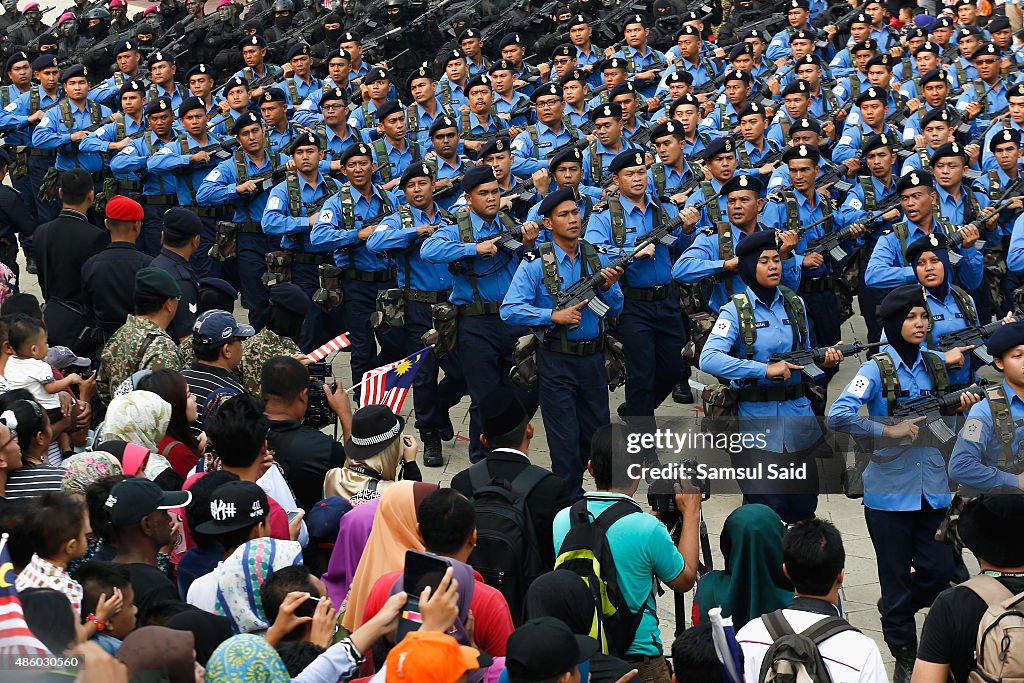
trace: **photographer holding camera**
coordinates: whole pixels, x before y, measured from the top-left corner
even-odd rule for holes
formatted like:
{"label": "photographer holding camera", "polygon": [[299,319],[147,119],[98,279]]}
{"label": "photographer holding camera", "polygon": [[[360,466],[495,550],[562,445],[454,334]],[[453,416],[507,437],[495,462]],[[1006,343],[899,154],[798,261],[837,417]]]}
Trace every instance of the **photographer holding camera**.
{"label": "photographer holding camera", "polygon": [[[268,444],[276,461],[282,465],[299,505],[307,511],[323,497],[323,482],[328,470],[344,466],[346,453],[341,443],[330,436],[304,424],[309,400],[310,375],[308,369],[297,359],[287,356],[273,356],[263,364],[260,377],[261,397],[265,402],[264,414],[269,423]],[[347,437],[351,432],[352,412],[350,400],[342,385],[338,382],[334,387],[324,386],[324,393],[327,403],[340,421],[343,435]]]}

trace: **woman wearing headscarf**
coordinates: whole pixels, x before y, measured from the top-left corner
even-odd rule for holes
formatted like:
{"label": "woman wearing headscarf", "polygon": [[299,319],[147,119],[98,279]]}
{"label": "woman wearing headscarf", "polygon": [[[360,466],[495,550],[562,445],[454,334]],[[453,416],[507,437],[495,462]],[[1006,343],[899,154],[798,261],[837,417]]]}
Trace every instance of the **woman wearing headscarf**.
{"label": "woman wearing headscarf", "polygon": [[766,506],[758,504],[740,506],[727,517],[721,534],[720,545],[725,562],[725,569],[710,572],[700,579],[694,603],[701,624],[707,622],[709,609],[720,606],[723,616],[731,616],[737,630],[747,622],[764,614],[787,607],[793,599],[792,585],[783,572],[782,543],[785,527],[778,514]]}
{"label": "woman wearing headscarf", "polygon": [[346,461],[343,467],[331,469],[326,473],[324,485],[324,497],[340,496],[348,499],[353,506],[357,506],[360,502],[377,498],[390,485],[399,480],[422,481],[422,476],[416,461],[418,446],[413,438],[402,434],[405,424],[404,419],[394,414],[389,407],[382,405],[370,405],[356,411],[352,416],[351,433],[344,443]]}
{"label": "woman wearing headscarf", "polygon": [[[780,243],[776,230],[761,230],[741,239],[736,249],[738,274],[747,288],[724,305],[700,356],[699,368],[713,376],[730,380],[737,393],[740,430],[758,446],[732,456],[735,466],[753,471],[760,465],[788,468],[806,468],[807,478],[786,482],[748,479],[741,482],[745,503],[762,503],[772,508],[787,522],[792,523],[813,517],[817,504],[818,476],[813,450],[822,437],[797,364],[770,360],[773,354],[812,348],[804,301],[789,289],[780,286],[784,259],[793,258],[789,243]],[[735,178],[723,187],[722,194],[753,193],[755,186],[741,188],[741,181]],[[829,348],[822,367],[833,367],[844,358],[838,350]]]}
{"label": "woman wearing headscarf", "polygon": [[[590,637],[601,642],[602,638],[594,596],[583,579],[573,571],[562,569],[542,574],[531,584],[526,596],[524,621],[544,617],[553,617],[566,624],[574,634]],[[585,665],[581,664],[581,680],[586,680],[588,671],[590,683],[614,683],[631,670],[631,666],[623,660],[613,656],[603,654],[599,651]],[[507,681],[507,673],[502,673],[502,681]]]}
{"label": "woman wearing headscarf", "polygon": [[353,578],[369,538],[380,499],[376,498],[354,508],[342,516],[336,540],[330,556],[327,572],[322,575],[321,579],[327,588],[332,602],[337,605],[342,605],[349,592]]}
{"label": "woman wearing headscarf", "polygon": [[141,379],[138,384],[139,389],[155,393],[171,405],[171,415],[166,434],[157,445],[159,454],[166,457],[172,468],[185,479],[196,464],[203,450],[190,425],[198,419],[198,408],[195,395],[190,392],[187,382],[182,374],[172,369],[161,369],[153,371]]}
{"label": "woman wearing headscarf", "polygon": [[[914,614],[920,607],[930,605],[939,592],[947,587],[955,565],[948,545],[935,539],[935,533],[943,521],[951,498],[945,459],[932,432],[919,423],[922,418],[905,419],[892,425],[886,419],[900,403],[931,394],[947,394],[950,380],[946,367],[960,367],[965,361],[963,349],[953,349],[943,354],[928,350],[924,345],[928,328],[928,314],[921,284],[906,284],[891,291],[878,307],[887,341],[879,352],[861,365],[857,374],[831,406],[828,415],[828,427],[868,441],[872,452],[863,473],[865,519],[875,553],[881,591],[880,610],[884,638],[896,660],[897,676],[908,681],[916,658],[917,631]],[[981,399],[971,392],[961,394],[958,412],[964,412]],[[866,405],[868,418],[857,414]]]}
{"label": "woman wearing headscarf", "polygon": [[108,452],[100,451],[88,451],[73,456],[66,461],[66,469],[62,479],[61,488],[66,492],[85,497],[88,486],[102,478],[113,475],[120,475],[123,471],[119,460]]}
{"label": "woman wearing headscarf", "polygon": [[385,490],[381,497],[366,546],[360,558],[346,601],[345,613],[342,624],[350,633],[362,620],[362,614],[368,595],[376,579],[386,573],[404,568],[406,549],[424,551],[423,542],[419,532],[416,511],[420,502],[438,486],[419,482],[397,482]]}
{"label": "woman wearing headscarf", "polygon": [[146,626],[135,630],[126,636],[116,656],[127,667],[129,680],[150,680],[150,677],[158,676],[157,680],[164,680],[170,683],[195,683],[202,680],[203,668],[196,662],[194,637],[191,632],[156,626]]}
{"label": "woman wearing headscarf", "polygon": [[120,440],[137,444],[148,449],[151,453],[144,472],[145,477],[155,482],[165,490],[180,490],[184,480],[178,473],[173,470],[167,458],[159,453],[158,444],[165,438],[173,410],[169,403],[153,392],[137,390],[126,395],[115,397],[109,404],[103,426],[103,440]]}
{"label": "woman wearing headscarf", "polygon": [[218,568],[218,585],[213,612],[228,618],[235,633],[263,632],[269,627],[259,591],[262,584],[272,572],[283,567],[301,563],[301,546],[295,541],[281,541],[266,536],[248,541],[233,552]]}
{"label": "woman wearing headscarf", "polygon": [[194,636],[195,652],[195,658],[198,663],[205,667],[213,652],[219,645],[235,635],[229,619],[198,609],[191,609],[172,616],[166,623],[167,628],[182,631],[190,632]]}

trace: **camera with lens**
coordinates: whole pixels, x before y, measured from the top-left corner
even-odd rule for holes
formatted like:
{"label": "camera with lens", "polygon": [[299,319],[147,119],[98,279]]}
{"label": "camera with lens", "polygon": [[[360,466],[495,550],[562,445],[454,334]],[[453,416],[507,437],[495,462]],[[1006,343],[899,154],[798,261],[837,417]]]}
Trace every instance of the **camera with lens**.
{"label": "camera with lens", "polygon": [[[674,481],[659,479],[650,484],[647,495],[648,503],[654,512],[660,515],[666,513],[671,514],[676,511],[675,500]],[[706,477],[702,478],[698,476],[698,462],[694,460],[686,460],[681,466],[684,476],[688,476],[692,485],[700,490],[703,500],[707,501],[710,497],[710,483]]]}
{"label": "camera with lens", "polygon": [[308,401],[303,423],[308,426],[319,430],[333,423],[336,417],[328,402],[325,385],[327,378],[331,376],[331,368],[325,361],[307,365],[310,377],[308,392]]}

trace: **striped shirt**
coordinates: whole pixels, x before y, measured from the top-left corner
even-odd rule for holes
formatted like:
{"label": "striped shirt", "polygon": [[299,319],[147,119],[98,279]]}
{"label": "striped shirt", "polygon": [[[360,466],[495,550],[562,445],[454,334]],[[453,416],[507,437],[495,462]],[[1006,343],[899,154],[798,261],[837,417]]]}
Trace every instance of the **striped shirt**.
{"label": "striped shirt", "polygon": [[25,463],[22,468],[9,474],[6,490],[6,496],[8,500],[36,498],[42,496],[45,492],[59,490],[65,470],[59,467],[53,467],[49,465],[34,465]]}
{"label": "striped shirt", "polygon": [[229,371],[222,368],[197,361],[195,361],[190,368],[182,370],[181,374],[186,378],[190,392],[196,397],[198,410],[198,418],[192,425],[193,432],[197,435],[202,431],[207,401],[211,394],[220,389],[232,390],[238,393],[245,393],[245,389],[238,378]]}

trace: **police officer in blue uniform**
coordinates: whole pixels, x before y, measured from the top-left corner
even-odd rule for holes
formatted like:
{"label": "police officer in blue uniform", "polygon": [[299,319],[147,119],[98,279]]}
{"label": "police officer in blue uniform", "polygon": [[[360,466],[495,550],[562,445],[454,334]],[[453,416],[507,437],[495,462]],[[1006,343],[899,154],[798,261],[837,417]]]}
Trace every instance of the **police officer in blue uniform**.
{"label": "police officer in blue uniform", "polygon": [[[432,306],[449,301],[452,288],[452,275],[445,265],[425,262],[420,253],[422,243],[444,225],[452,223],[455,219],[434,201],[433,169],[426,162],[416,162],[407,167],[401,176],[399,188],[404,194],[406,203],[384,219],[367,240],[367,250],[383,257],[391,256],[397,265],[398,281],[404,301],[404,354],[411,354],[423,347],[422,336],[432,328]],[[434,467],[443,465],[441,442],[452,438],[454,430],[449,413],[466,392],[466,385],[457,353],[450,351],[438,358],[433,354],[428,354],[414,379],[413,392],[417,427],[423,444],[425,465]],[[438,382],[438,367],[444,369],[444,378]]]}
{"label": "police officer in blue uniform", "polygon": [[[440,228],[424,241],[420,252],[425,262],[439,264],[453,264],[453,289],[450,301],[458,310],[457,349],[470,396],[470,460],[477,463],[487,455],[487,449],[479,440],[481,429],[478,407],[481,399],[500,385],[509,385],[513,349],[517,339],[526,332],[523,328],[505,323],[499,316],[500,303],[507,292],[522,256],[522,249],[533,249],[540,227],[532,221],[522,224],[522,247],[509,251],[498,247],[498,238],[511,227],[512,221],[499,211],[500,189],[491,166],[475,166],[465,173],[461,187],[466,196],[467,209],[456,214],[455,223]],[[532,414],[537,404],[532,394],[516,388],[528,414]]]}
{"label": "police officer in blue uniform", "polygon": [[[896,661],[896,680],[909,681],[916,655],[917,631],[914,615],[920,609],[930,605],[939,592],[948,587],[953,570],[953,557],[948,546],[934,538],[951,499],[944,457],[930,431],[922,425],[920,416],[889,425],[877,419],[890,415],[900,402],[933,393],[940,394],[948,392],[949,380],[945,367],[962,365],[965,359],[959,349],[944,356],[923,348],[929,322],[921,286],[917,283],[898,287],[888,294],[879,308],[887,341],[878,354],[862,364],[857,374],[832,405],[827,416],[830,428],[861,438],[873,439],[872,454],[863,472],[865,518],[875,553],[881,591],[880,605],[883,636]],[[961,395],[960,410],[966,410],[980,398],[969,393]],[[857,414],[862,405],[867,407],[868,418]]]}
{"label": "police officer in blue uniform", "polygon": [[605,268],[594,246],[581,239],[582,225],[575,188],[568,187],[551,192],[541,203],[539,212],[552,240],[538,245],[538,257],[520,263],[501,306],[500,317],[509,324],[532,328],[538,337],[537,361],[538,395],[542,415],[546,424],[559,425],[547,434],[553,473],[565,479],[573,500],[583,497],[582,476],[589,460],[591,438],[598,428],[610,422],[604,365],[604,321],[584,302],[554,311],[554,297],[563,289],[583,278],[600,273],[604,283],[597,296],[608,309],[606,315],[614,319],[621,312],[623,300],[618,284],[623,268]]}

